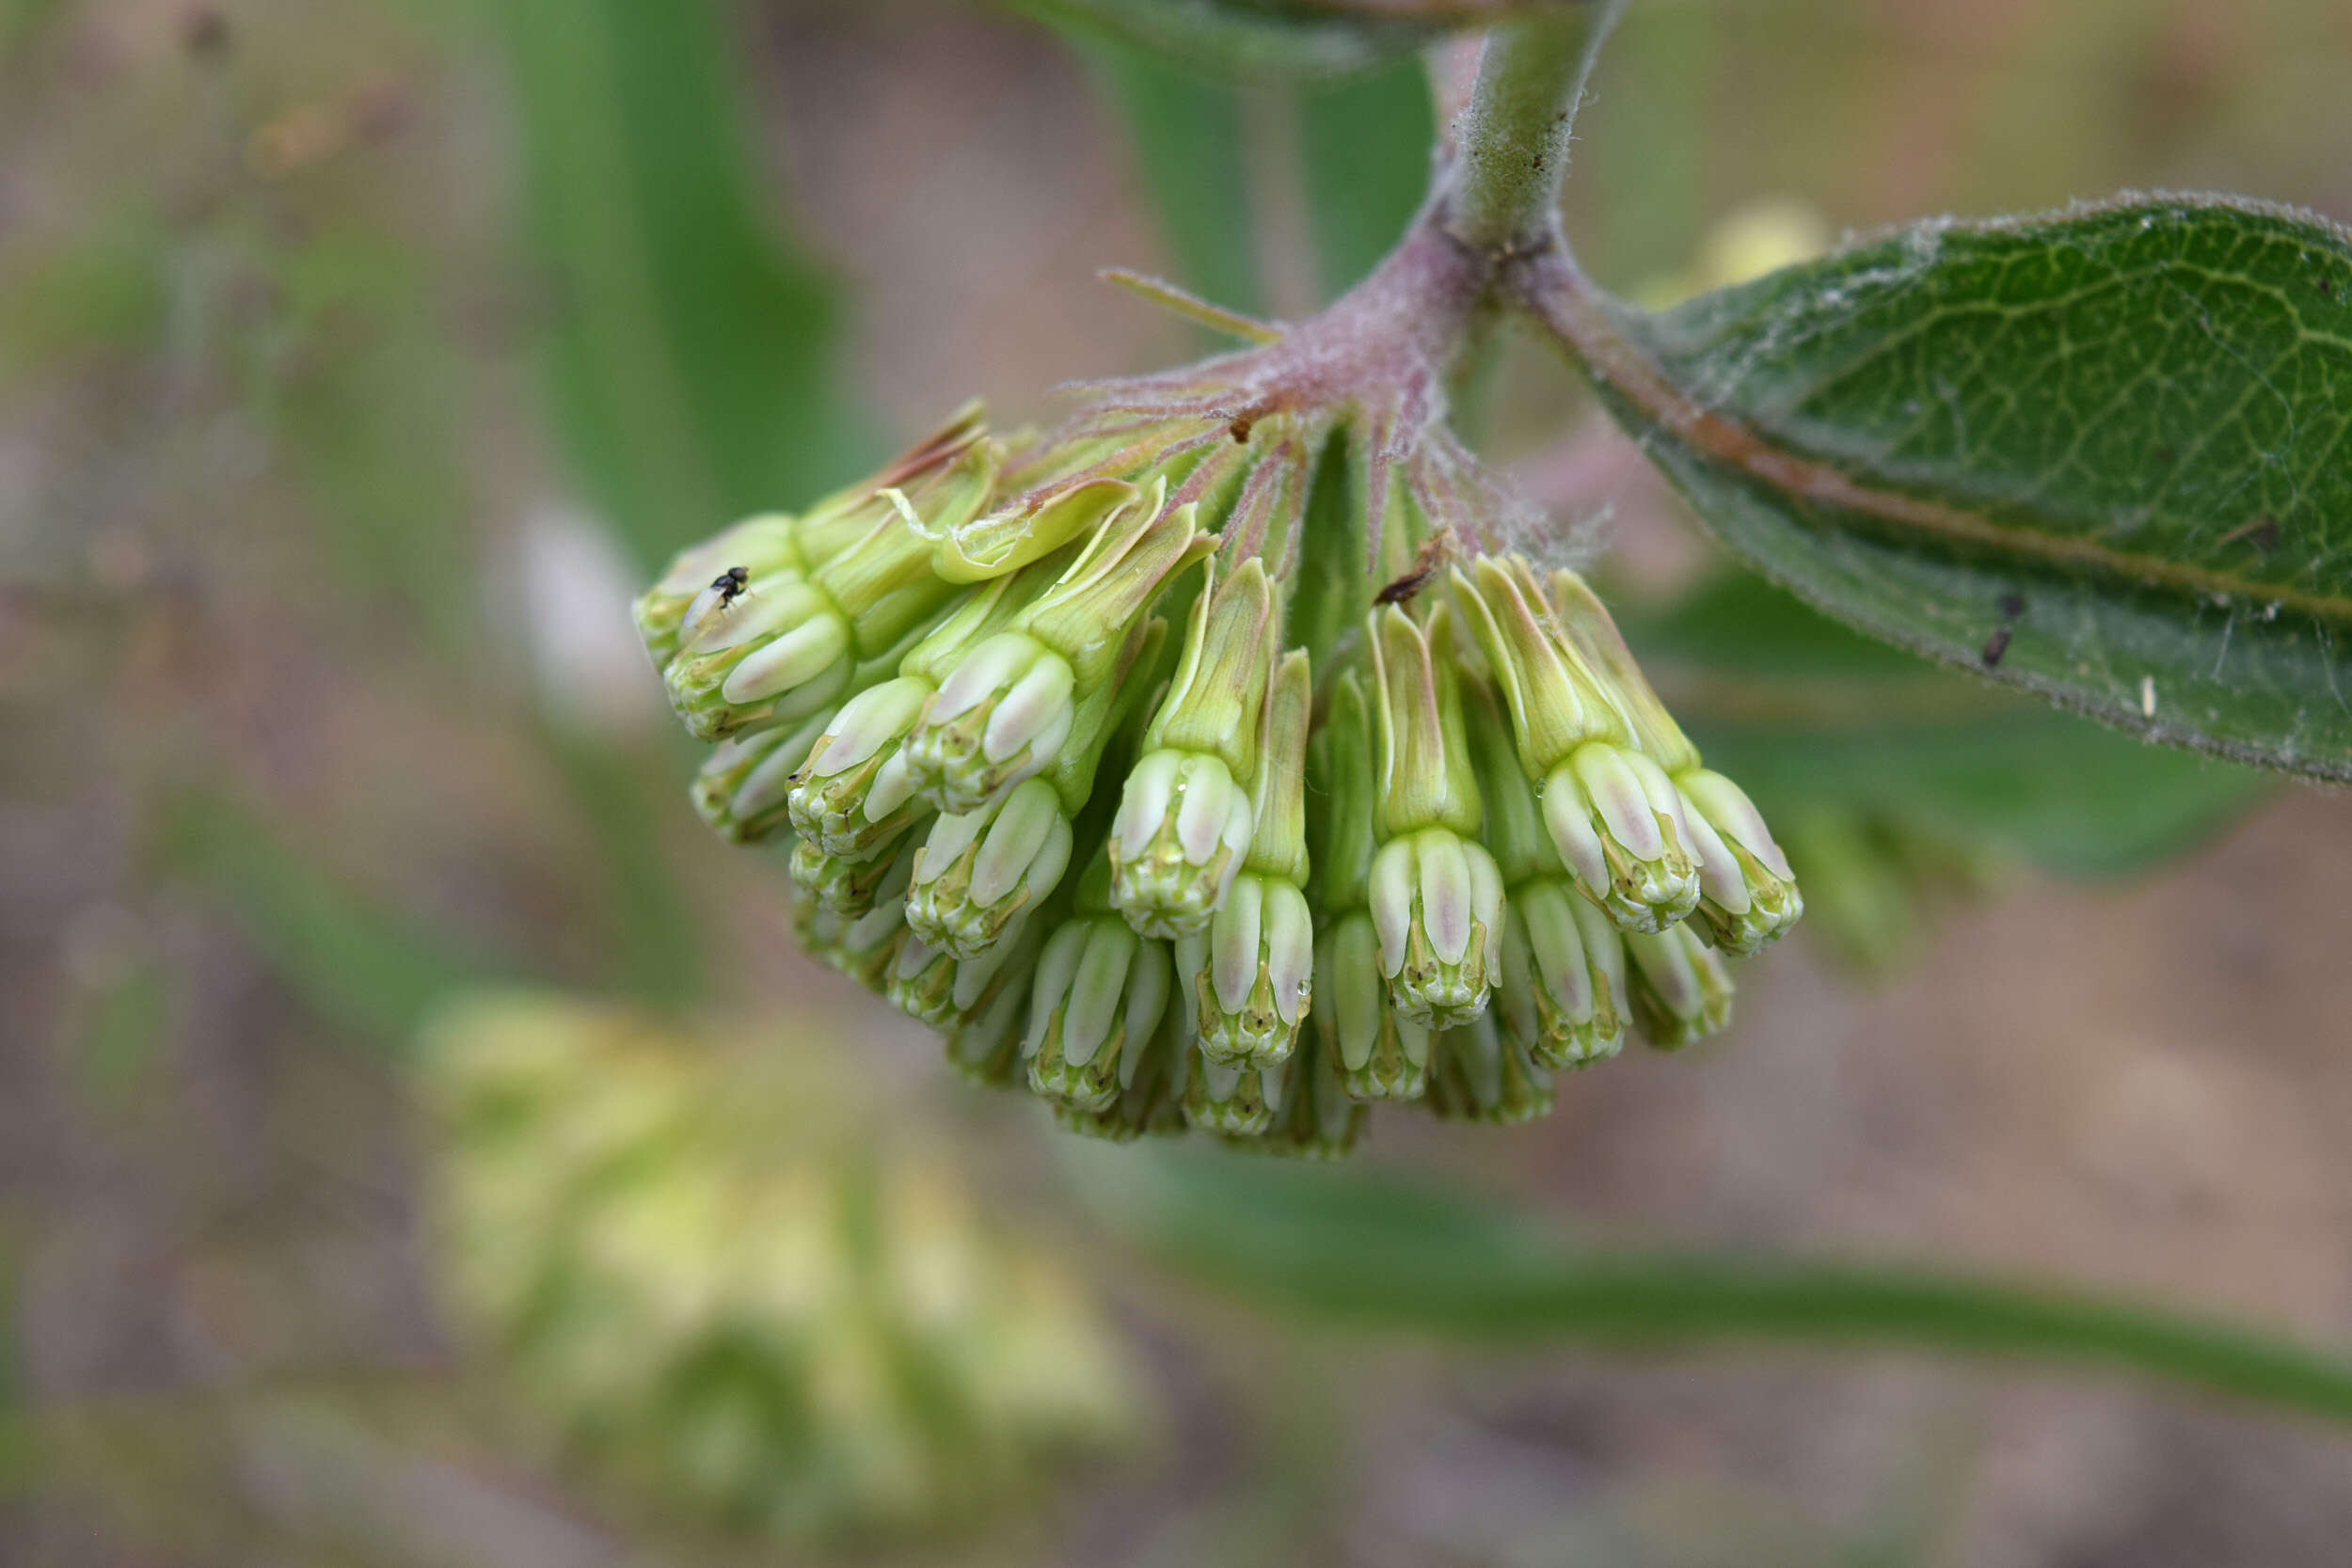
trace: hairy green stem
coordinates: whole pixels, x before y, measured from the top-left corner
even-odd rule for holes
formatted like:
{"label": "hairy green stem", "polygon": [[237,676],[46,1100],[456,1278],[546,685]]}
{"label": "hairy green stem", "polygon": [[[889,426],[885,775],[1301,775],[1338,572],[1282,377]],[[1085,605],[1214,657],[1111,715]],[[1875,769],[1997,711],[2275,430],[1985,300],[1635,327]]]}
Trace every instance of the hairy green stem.
{"label": "hairy green stem", "polygon": [[1558,194],[1567,163],[1571,126],[1593,61],[1624,0],[1586,0],[1496,30],[1485,46],[1469,103],[1449,132],[1453,156],[1443,223],[1454,240],[1482,252],[1512,251],[1534,245],[1553,232]]}

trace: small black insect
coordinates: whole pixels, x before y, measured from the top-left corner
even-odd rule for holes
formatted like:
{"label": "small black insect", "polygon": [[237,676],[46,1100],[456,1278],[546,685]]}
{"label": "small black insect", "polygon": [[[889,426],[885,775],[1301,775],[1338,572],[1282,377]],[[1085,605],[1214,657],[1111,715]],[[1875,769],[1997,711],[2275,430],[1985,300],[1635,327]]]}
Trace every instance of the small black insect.
{"label": "small black insect", "polygon": [[1454,546],[1451,531],[1437,533],[1422,543],[1407,571],[1379,590],[1374,601],[1378,606],[1391,606],[1408,601],[1422,590],[1452,553]]}
{"label": "small black insect", "polygon": [[1997,602],[1998,608],[2003,616],[2013,620],[2024,612],[2026,606],[2025,599],[2021,594],[2012,591],[2003,594]]}
{"label": "small black insect", "polygon": [[743,565],[735,565],[728,568],[712,581],[711,588],[719,593],[718,609],[724,610],[747,588],[750,573]]}
{"label": "small black insect", "polygon": [[1989,668],[1998,666],[2010,641],[2011,633],[2009,627],[2004,626],[1994,630],[1986,641],[1981,654],[1982,662]]}

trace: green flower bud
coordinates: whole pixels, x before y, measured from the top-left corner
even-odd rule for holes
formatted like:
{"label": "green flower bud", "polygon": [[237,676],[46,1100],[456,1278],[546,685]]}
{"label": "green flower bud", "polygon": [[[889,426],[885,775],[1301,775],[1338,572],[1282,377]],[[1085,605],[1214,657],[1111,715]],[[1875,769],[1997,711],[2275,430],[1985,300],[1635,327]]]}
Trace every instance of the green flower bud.
{"label": "green flower bud", "polygon": [[1677,778],[1701,860],[1701,897],[1697,915],[1717,946],[1734,955],[1750,956],[1787,932],[1803,914],[1804,906],[1788,863],[1763,819],[1744,792],[1728,778],[1706,768],[1692,768]]}
{"label": "green flower bud", "polygon": [[940,1025],[946,1032],[944,1057],[959,1077],[980,1087],[1011,1087],[1022,1082],[1022,1046],[1025,1032],[1034,955],[1032,950],[995,973],[984,1002],[961,1022]]}
{"label": "green flower bud", "polygon": [[1344,1158],[1359,1142],[1368,1115],[1364,1107],[1348,1097],[1326,1049],[1311,1038],[1291,1060],[1284,1074],[1281,1096],[1270,1128],[1262,1136],[1236,1145],[1287,1156],[1322,1160]]}
{"label": "green flower bud", "polygon": [[1206,933],[1179,940],[1176,970],[1191,989],[1201,1051],[1214,1062],[1272,1065],[1289,1056],[1309,1006],[1313,974],[1313,926],[1304,895],[1295,885],[1252,872],[1239,876]]}
{"label": "green flower bud", "polygon": [[698,772],[689,794],[696,812],[719,837],[733,844],[759,843],[787,825],[790,782],[833,717],[826,709],[796,725],[778,725],[736,736],[717,746]]}
{"label": "green flower bud", "polygon": [[734,617],[742,592],[752,583],[799,578],[806,567],[796,543],[797,520],[784,514],[763,514],[747,518],[675,556],[660,579],[637,599],[632,610],[642,639],[657,671],[665,668],[681,644]]}
{"label": "green flower bud", "polygon": [[1580,576],[1565,570],[1551,575],[1551,597],[1565,629],[1626,718],[1640,751],[1672,779],[1681,802],[1680,827],[1701,879],[1697,916],[1716,944],[1735,954],[1752,954],[1785,933],[1803,913],[1803,903],[1786,862],[1759,813],[1736,784],[1700,765],[1700,756],[1644,675],[1606,609]]}
{"label": "green flower bud", "polygon": [[1186,1079],[1182,1114],[1191,1127],[1238,1137],[1256,1137],[1272,1128],[1285,1073],[1285,1067],[1215,1063],[1197,1048],[1185,1053]]}
{"label": "green flower bud", "polygon": [[1695,910],[1700,895],[1699,867],[1691,851],[1695,840],[1678,791],[1657,764],[1642,753],[1597,740],[1580,748],[1547,776],[1542,788],[1543,817],[1557,851],[1582,889],[1626,933],[1653,932],[1675,925]]}
{"label": "green flower bud", "polygon": [[1112,1142],[1128,1142],[1144,1135],[1177,1135],[1188,1130],[1183,1112],[1184,1040],[1179,1008],[1166,1008],[1161,1022],[1136,1065],[1108,1108],[1089,1111],[1058,1101],[1052,1105],[1056,1123],[1063,1130]]}
{"label": "green flower bud", "polygon": [[1440,1031],[1434,1043],[1427,1102],[1433,1114],[1443,1118],[1509,1126],[1548,1115],[1554,1104],[1552,1074],[1533,1061],[1525,1047],[1491,1017],[1482,1017],[1464,1026]]}
{"label": "green flower bud", "polygon": [[1170,996],[1171,974],[1165,947],[1138,937],[1113,914],[1080,914],[1066,922],[1049,937],[1041,952],[1031,995],[1028,1033],[1023,1048],[1033,1093],[1086,1110],[1106,1110],[1132,1079]]}
{"label": "green flower bud", "polygon": [[1498,998],[1501,1020],[1539,1066],[1554,1069],[1584,1066],[1615,1055],[1621,1050],[1627,1007],[1623,939],[1605,914],[1568,889],[1564,879],[1527,881],[1508,902]]}
{"label": "green flower bud", "polygon": [[787,871],[795,884],[820,906],[848,919],[855,920],[872,909],[881,891],[900,865],[898,840],[887,840],[865,856],[832,855],[807,839],[797,840],[787,861]]}
{"label": "green flower bud", "polygon": [[1254,821],[1253,800],[1246,790],[1257,772],[1263,703],[1274,667],[1273,597],[1263,564],[1253,558],[1218,583],[1212,562],[1209,584],[1195,603],[1187,642],[1178,673],[1144,737],[1145,756],[1127,779],[1111,843],[1116,902],[1139,932],[1166,939],[1203,930],[1247,857]]}
{"label": "green flower bud", "polygon": [[1008,941],[977,957],[962,959],[924,941],[918,932],[911,929],[909,939],[899,947],[886,978],[886,996],[892,1005],[935,1028],[951,1033],[992,1013],[1008,990],[1018,991],[1025,1000],[1037,949],[1036,942]]}
{"label": "green flower bud", "polygon": [[876,660],[912,635],[955,591],[929,574],[925,543],[895,513],[877,521],[865,537],[807,577],[748,586],[727,619],[685,643],[663,675],[673,706],[697,738],[716,739],[760,720],[801,718],[850,690],[860,663]]}
{"label": "green flower bud", "polygon": [[942,812],[977,811],[1046,768],[1069,736],[1075,717],[1075,676],[1067,659],[1026,632],[1012,629],[981,641],[943,684],[927,715],[906,743],[905,752],[917,791]]}
{"label": "green flower bud", "polygon": [[1490,991],[1502,927],[1503,900],[1500,874],[1486,848],[1445,827],[1432,827],[1385,844],[1373,865],[1370,909],[1378,942],[1379,965],[1392,1007],[1407,1019],[1440,1028],[1466,1023],[1485,1011]]}
{"label": "green flower bud", "polygon": [[1059,883],[1069,864],[1073,842],[1072,826],[1050,782],[1032,778],[1019,785],[996,806],[938,817],[916,858],[908,898],[909,927],[925,942],[955,958],[973,958],[993,947]]}
{"label": "green flower bud", "polygon": [[1390,1005],[1378,962],[1377,942],[1370,914],[1358,910],[1326,933],[1317,954],[1314,988],[1320,1002],[1313,1014],[1324,1053],[1332,1063],[1346,1094],[1359,1101],[1411,1101],[1424,1093],[1431,1035],[1427,1025],[1403,1018]]}
{"label": "green flower bud", "polygon": [[871,895],[870,908],[852,918],[839,911],[829,911],[830,920],[812,920],[810,949],[825,961],[869,990],[882,992],[899,948],[908,938],[904,918],[904,893],[912,869],[914,847],[904,845],[896,853],[877,857],[887,869]]}
{"label": "green flower bud", "polygon": [[1110,515],[1136,500],[1136,487],[1112,479],[1093,479],[1041,493],[1034,492],[1021,503],[948,525],[924,524],[921,531],[932,541],[931,569],[946,581],[963,583],[997,578],[1053,553],[1071,541],[1096,531]]}
{"label": "green flower bud", "polygon": [[1373,727],[1368,696],[1358,672],[1344,671],[1334,683],[1324,723],[1311,739],[1311,759],[1319,795],[1316,820],[1321,831],[1315,880],[1320,911],[1328,918],[1363,907],[1368,897],[1372,866],[1380,846],[1374,828],[1377,805]]}
{"label": "green flower bud", "polygon": [[1524,771],[1531,779],[1544,779],[1580,748],[1596,740],[1623,745],[1631,739],[1625,720],[1602,691],[1597,675],[1574,646],[1545,595],[1543,585],[1523,557],[1483,557],[1450,574],[1457,595],[1506,703]]}
{"label": "green flower bud", "polygon": [[1628,984],[1632,1018],[1651,1045],[1661,1050],[1677,1050],[1724,1029],[1730,1021],[1734,983],[1722,958],[1685,926],[1657,933],[1627,935]]}
{"label": "green flower bud", "polygon": [[1252,823],[1251,800],[1220,756],[1161,749],[1147,754],[1128,776],[1110,838],[1117,904],[1138,933],[1166,939],[1202,931],[1247,857]]}
{"label": "green flower bud", "polygon": [[1373,706],[1377,721],[1375,832],[1384,845],[1429,827],[1443,827],[1463,837],[1478,832],[1482,817],[1480,796],[1472,770],[1453,661],[1451,618],[1441,603],[1431,611],[1425,631],[1395,605],[1375,611],[1366,624],[1378,697]]}
{"label": "green flower bud", "polygon": [[920,717],[932,693],[926,682],[902,676],[862,690],[840,708],[793,775],[787,804],[792,823],[803,839],[833,854],[855,858],[867,855],[904,831],[930,809],[916,799],[900,743]]}

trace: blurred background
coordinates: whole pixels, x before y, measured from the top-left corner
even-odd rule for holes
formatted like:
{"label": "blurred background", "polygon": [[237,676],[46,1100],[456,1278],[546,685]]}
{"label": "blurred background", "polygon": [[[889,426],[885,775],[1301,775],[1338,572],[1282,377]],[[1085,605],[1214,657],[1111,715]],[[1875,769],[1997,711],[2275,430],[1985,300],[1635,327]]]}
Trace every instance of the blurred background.
{"label": "blurred background", "polygon": [[[1364,270],[1418,200],[1431,125],[1411,61],[1336,83],[1231,85],[1082,28],[926,0],[0,0],[0,1560],[11,1564],[574,1564],[755,1561],[2136,1565],[2340,1563],[2352,1532],[2352,1447],[2328,1427],[2103,1376],[1853,1349],[1600,1352],[1568,1338],[1467,1345],[1460,1323],[1372,1333],[1316,1292],[1247,1288],[1244,1254],[1278,1257],[1330,1214],[1410,1263],[1434,1214],[1473,1214],[1598,1249],[1888,1260],[2153,1299],[2338,1347],[2352,1343],[2351,804],[2100,732],[1857,642],[1714,560],[1556,362],[1504,344],[1466,413],[1486,449],[1581,536],[1668,699],[1782,826],[1813,910],[1799,937],[1743,974],[1739,1024],[1699,1052],[1630,1056],[1565,1084],[1549,1119],[1508,1132],[1386,1118],[1342,1171],[1080,1145],[941,1071],[934,1040],[796,954],[774,863],[711,840],[684,800],[693,762],[633,641],[626,601],[669,553],[733,517],[844,483],[976,391],[1003,423],[1045,414],[1062,379],[1150,368],[1207,345],[1092,275],[1138,266],[1248,310],[1298,315]],[[1604,283],[1661,301],[1912,216],[2038,209],[2135,186],[2233,190],[2352,217],[2352,7],[2340,0],[1634,0],[1579,128],[1568,229]]]}

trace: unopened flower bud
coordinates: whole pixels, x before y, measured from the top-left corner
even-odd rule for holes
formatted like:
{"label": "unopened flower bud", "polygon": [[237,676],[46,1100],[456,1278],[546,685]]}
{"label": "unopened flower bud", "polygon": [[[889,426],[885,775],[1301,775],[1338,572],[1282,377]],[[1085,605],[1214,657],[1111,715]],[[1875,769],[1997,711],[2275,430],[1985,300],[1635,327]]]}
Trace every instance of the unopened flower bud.
{"label": "unopened flower bud", "polygon": [[1453,658],[1451,620],[1442,603],[1431,612],[1425,629],[1394,605],[1374,612],[1367,624],[1377,696],[1372,706],[1377,722],[1375,831],[1384,845],[1426,828],[1443,827],[1461,836],[1476,834],[1483,819],[1480,797],[1470,760]]}
{"label": "unopened flower bud", "polygon": [[1359,1140],[1367,1116],[1365,1107],[1348,1097],[1328,1054],[1319,1042],[1310,1039],[1290,1061],[1284,1073],[1281,1096],[1271,1127],[1258,1139],[1236,1146],[1298,1158],[1331,1160],[1345,1157]]}
{"label": "unopened flower bud", "polygon": [[831,719],[831,711],[825,709],[796,725],[783,724],[736,736],[717,746],[700,768],[690,792],[696,814],[724,841],[755,844],[787,824],[790,782]]}
{"label": "unopened flower bud", "polygon": [[1439,1029],[1467,1022],[1486,1010],[1499,952],[1503,909],[1502,883],[1492,858],[1483,847],[1444,827],[1434,827],[1385,844],[1372,872],[1370,909],[1378,942],[1379,964],[1391,1006],[1406,1018]]}
{"label": "unopened flower bud", "polygon": [[1651,1045],[1663,1051],[1679,1049],[1723,1030],[1730,1021],[1734,986],[1724,959],[1685,926],[1657,933],[1629,935],[1625,939],[1628,958],[1628,984],[1632,1018]]}
{"label": "unopened flower bud", "polygon": [[1057,1101],[1053,1108],[1057,1125],[1066,1131],[1112,1142],[1128,1142],[1144,1135],[1174,1135],[1187,1131],[1183,1110],[1183,1061],[1187,1053],[1178,1008],[1166,1008],[1160,1025],[1145,1047],[1132,1073],[1126,1075],[1111,1105],[1098,1110],[1087,1110]]}
{"label": "unopened flower bud", "polygon": [[1490,1016],[1438,1033],[1433,1048],[1427,1104],[1440,1118],[1504,1125],[1519,1123],[1549,1114],[1554,1103],[1552,1072],[1534,1063],[1524,1046]]}
{"label": "unopened flower bud", "polygon": [[909,935],[904,921],[904,892],[912,867],[913,848],[907,847],[881,859],[888,869],[873,893],[870,909],[852,919],[834,911],[824,925],[830,937],[810,943],[811,949],[831,965],[870,991],[882,992],[890,968]]}
{"label": "unopened flower bud", "polygon": [[1239,870],[1248,850],[1252,822],[1251,800],[1221,757],[1200,752],[1161,750],[1149,752],[1127,777],[1110,841],[1117,904],[1139,933],[1166,939],[1202,931]]}
{"label": "unopened flower bud", "polygon": [[1555,1069],[1587,1065],[1617,1054],[1622,1046],[1627,1006],[1623,938],[1604,913],[1567,888],[1563,879],[1528,881],[1509,901],[1498,1005],[1501,1020],[1540,1066]]}
{"label": "unopened flower bud", "polygon": [[1313,976],[1313,926],[1304,895],[1293,884],[1247,871],[1236,879],[1205,934],[1181,939],[1177,950],[1177,973],[1192,990],[1201,1050],[1216,1063],[1243,1061],[1270,1066],[1289,1056],[1309,1006]]}
{"label": "unopened flower bud", "polygon": [[871,910],[882,886],[900,865],[897,841],[886,841],[870,853],[855,857],[830,854],[809,839],[796,841],[787,863],[787,871],[796,885],[824,908],[852,920]]}
{"label": "unopened flower bud", "polygon": [[1075,680],[1068,660],[1024,631],[995,634],[977,647],[945,682],[905,749],[917,790],[944,812],[976,811],[1048,766],[1070,733],[1075,712]]}
{"label": "unopened flower bud", "polygon": [[1185,1053],[1186,1078],[1183,1109],[1186,1122],[1196,1128],[1234,1136],[1250,1137],[1263,1133],[1273,1125],[1286,1067],[1212,1062],[1197,1047]]}
{"label": "unopened flower bud", "polygon": [[945,1057],[952,1070],[966,1081],[984,1087],[1009,1087],[1022,1081],[1022,1045],[1029,1000],[1031,969],[1027,962],[1016,962],[998,972],[989,998],[963,1022],[946,1028]]}
{"label": "unopened flower bud", "polygon": [[1013,925],[1052,893],[1066,872],[1073,849],[1073,829],[1056,791],[1046,780],[1036,777],[1018,785],[998,806],[937,817],[916,859],[908,898],[909,926],[922,941],[954,957],[972,959],[999,942]]}
{"label": "unopened flower bud", "polygon": [[1677,924],[1696,907],[1700,893],[1699,867],[1692,852],[1694,837],[1674,783],[1646,756],[1606,741],[1594,741],[1580,748],[1545,778],[1541,796],[1545,822],[1558,853],[1584,890],[1624,932],[1653,932]]}
{"label": "unopened flower bud", "polygon": [[737,614],[742,594],[754,581],[761,584],[802,576],[804,562],[795,543],[796,518],[781,514],[763,514],[747,518],[675,556],[660,579],[638,598],[632,610],[641,636],[657,671],[664,669],[682,644]]}
{"label": "unopened flower bud", "polygon": [[1411,1101],[1424,1093],[1431,1036],[1428,1026],[1404,1018],[1390,1006],[1378,962],[1377,942],[1370,915],[1359,910],[1344,917],[1324,938],[1318,949],[1314,985],[1318,1002],[1312,1016],[1325,1054],[1331,1060],[1347,1095],[1359,1101]]}
{"label": "unopened flower bud", "polygon": [[1724,774],[1694,768],[1677,778],[1701,857],[1701,899],[1697,913],[1717,946],[1731,954],[1750,956],[1785,933],[1804,913],[1804,902],[1788,862],[1762,817],[1743,791]]}
{"label": "unopened flower bud", "polygon": [[768,718],[789,720],[815,710],[850,690],[861,664],[876,661],[920,630],[922,624],[954,591],[929,574],[924,542],[895,513],[877,520],[865,537],[805,578],[787,578],[771,588],[751,584],[729,618],[683,645],[663,676],[674,708],[699,738],[714,739]]}
{"label": "unopened flower bud", "polygon": [[886,996],[893,1006],[935,1028],[952,1032],[993,1012],[1006,990],[1017,990],[1025,997],[1030,966],[1034,961],[1037,943],[1009,940],[977,957],[962,959],[925,941],[919,931],[911,929],[909,939],[899,947],[886,978]]}
{"label": "unopened flower bud", "polygon": [[1067,921],[1048,938],[1041,953],[1031,994],[1028,1035],[1023,1045],[1033,1092],[1083,1110],[1105,1110],[1133,1074],[1170,997],[1170,964],[1163,944],[1139,938],[1115,914],[1083,914]]}
{"label": "unopened flower bud", "polygon": [[795,774],[788,807],[793,824],[802,836],[830,853],[853,857],[866,854],[897,835],[929,809],[916,800],[900,742],[919,719],[931,694],[926,682],[903,676],[862,690],[840,708]]}
{"label": "unopened flower bud", "polygon": [[1522,557],[1483,557],[1451,574],[1456,593],[1506,704],[1524,770],[1531,779],[1543,779],[1581,747],[1598,739],[1622,745],[1630,739],[1624,718],[1609,701],[1591,668],[1568,638],[1532,566]]}

